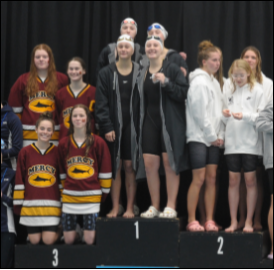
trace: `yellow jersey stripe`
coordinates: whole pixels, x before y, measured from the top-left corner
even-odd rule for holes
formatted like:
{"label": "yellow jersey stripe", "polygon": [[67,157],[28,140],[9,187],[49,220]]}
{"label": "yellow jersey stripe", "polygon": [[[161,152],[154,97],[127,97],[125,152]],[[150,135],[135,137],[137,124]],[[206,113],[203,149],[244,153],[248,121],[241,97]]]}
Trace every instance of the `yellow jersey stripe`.
{"label": "yellow jersey stripe", "polygon": [[100,183],[100,186],[103,188],[107,188],[105,189],[110,188],[111,188],[112,184],[112,179],[104,180],[106,179],[99,179]]}
{"label": "yellow jersey stripe", "polygon": [[61,208],[55,207],[22,207],[21,214],[21,216],[61,216]]}
{"label": "yellow jersey stripe", "polygon": [[87,90],[90,86],[89,83],[81,92],[78,96],[79,99]]}
{"label": "yellow jersey stripe", "polygon": [[19,191],[15,190],[14,192],[13,199],[16,200],[20,200],[24,199],[24,195],[25,191],[23,190],[24,191]]}
{"label": "yellow jersey stripe", "polygon": [[99,196],[94,196],[78,197],[70,196],[63,194],[62,198],[62,202],[65,203],[100,203],[101,201],[101,195]]}

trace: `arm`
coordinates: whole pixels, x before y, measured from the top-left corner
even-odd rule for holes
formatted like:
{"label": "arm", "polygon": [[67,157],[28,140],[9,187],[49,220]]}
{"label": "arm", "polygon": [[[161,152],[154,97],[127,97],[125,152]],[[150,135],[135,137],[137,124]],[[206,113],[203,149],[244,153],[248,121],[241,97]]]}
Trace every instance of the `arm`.
{"label": "arm", "polygon": [[[5,194],[2,194],[2,198],[1,199],[3,204],[7,207],[12,208],[13,206],[13,198]],[[13,172],[12,170],[13,176],[9,179],[9,183],[8,181],[7,186],[12,188],[10,192],[11,196],[12,196],[14,188],[15,174],[14,170]]]}
{"label": "arm", "polygon": [[58,169],[59,173],[59,177],[61,185],[59,185],[60,191],[62,197],[62,193],[65,185],[65,181],[67,176],[66,167],[66,156],[65,149],[63,149],[63,145],[61,142],[58,147],[58,155],[59,163],[58,161],[59,166]]}
{"label": "arm", "polygon": [[16,215],[20,215],[22,206],[24,201],[25,189],[25,183],[24,178],[26,174],[25,169],[26,157],[23,149],[19,154],[18,158],[16,175],[15,180],[15,185],[13,199],[14,208],[14,212]]}
{"label": "arm", "polygon": [[12,141],[12,147],[9,149],[5,149],[1,150],[3,157],[3,159],[8,159],[12,157],[17,157],[19,153],[23,146],[23,134],[22,125],[20,119],[15,115],[11,112],[8,116],[8,125],[10,132],[11,130],[12,137],[11,135]]}
{"label": "arm", "polygon": [[92,123],[92,129],[93,133],[97,134],[97,130],[95,120],[95,101],[96,103],[95,98],[96,88],[92,86],[91,87],[92,94],[89,105],[89,110],[91,114],[92,118],[91,125]]}
{"label": "arm", "polygon": [[200,85],[197,88],[197,86],[192,89],[189,93],[188,98],[188,105],[191,111],[191,113],[195,121],[203,132],[206,140],[208,143],[214,142],[218,139],[217,135],[208,117],[206,108],[207,108],[209,102],[208,97],[208,91],[204,86]]}
{"label": "arm", "polygon": [[23,83],[21,81],[21,75],[14,84],[11,89],[8,101],[8,103],[12,108],[15,114],[21,119],[22,114],[23,110],[23,97],[25,89],[25,87]]}
{"label": "arm", "polygon": [[97,156],[98,156],[98,171],[99,169],[98,175],[101,188],[103,194],[102,199],[103,203],[110,191],[110,189],[112,185],[112,173],[111,162],[111,158],[108,147],[104,140],[100,138]]}
{"label": "arm", "polygon": [[105,135],[106,134],[115,130],[112,122],[111,121],[110,116],[109,105],[109,101],[107,93],[108,91],[108,87],[106,79],[102,76],[105,75],[101,72],[100,71],[98,78],[96,90],[96,97],[95,112],[96,122],[98,123],[100,131]]}
{"label": "arm", "polygon": [[256,127],[259,132],[272,133],[273,135],[273,101],[271,101],[264,110],[260,112],[259,116],[257,119],[256,123]]}

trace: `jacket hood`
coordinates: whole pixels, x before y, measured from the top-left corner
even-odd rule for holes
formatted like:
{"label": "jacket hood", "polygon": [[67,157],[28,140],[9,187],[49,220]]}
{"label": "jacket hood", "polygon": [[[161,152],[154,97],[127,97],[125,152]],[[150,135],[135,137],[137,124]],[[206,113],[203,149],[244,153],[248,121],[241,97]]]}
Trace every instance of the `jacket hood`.
{"label": "jacket hood", "polygon": [[211,76],[206,72],[200,68],[199,68],[195,70],[189,74],[189,79],[190,83],[195,79],[200,76],[202,76],[212,81],[214,78],[215,77]]}
{"label": "jacket hood", "polygon": [[8,112],[12,112],[13,111],[11,107],[10,107],[6,101],[4,101],[2,102],[3,108],[1,110],[1,115],[7,113]]}

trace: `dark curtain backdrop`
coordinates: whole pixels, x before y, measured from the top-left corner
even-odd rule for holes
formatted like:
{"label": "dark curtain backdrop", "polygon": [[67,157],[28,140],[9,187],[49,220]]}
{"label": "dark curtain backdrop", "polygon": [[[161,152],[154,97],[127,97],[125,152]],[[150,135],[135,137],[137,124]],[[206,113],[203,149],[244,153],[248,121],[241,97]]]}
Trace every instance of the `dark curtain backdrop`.
{"label": "dark curtain backdrop", "polygon": [[1,99],[7,99],[11,86],[21,74],[28,71],[30,63],[30,54],[33,47],[40,43],[47,43],[52,47],[55,57],[58,71],[66,72],[66,63],[72,56],[81,56],[86,60],[88,69],[87,81],[91,83],[94,81],[94,74],[98,55],[103,47],[109,43],[116,41],[119,34],[120,24],[123,19],[129,16],[135,18],[138,24],[138,33],[136,41],[141,44],[145,42],[147,26],[156,21],[163,24],[170,34],[166,43],[168,48],[187,52],[190,71],[197,67],[196,60],[198,43],[204,39],[209,39],[215,44],[222,48],[224,55],[225,75],[234,59],[238,58],[243,48],[251,44],[257,46],[262,53],[263,61],[263,70],[266,75],[273,78],[273,1],[146,1],[15,1],[1,1]]}

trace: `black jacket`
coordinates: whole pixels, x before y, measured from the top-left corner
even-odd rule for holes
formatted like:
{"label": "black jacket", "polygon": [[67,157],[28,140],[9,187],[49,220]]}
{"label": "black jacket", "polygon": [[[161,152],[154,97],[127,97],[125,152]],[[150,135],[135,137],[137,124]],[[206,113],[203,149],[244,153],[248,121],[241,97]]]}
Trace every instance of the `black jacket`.
{"label": "black jacket", "polygon": [[[115,63],[118,57],[116,56],[115,58],[115,55],[116,43],[112,43],[108,45],[101,51],[101,52],[99,56],[97,65],[96,70],[96,85],[97,83],[98,75],[101,69],[107,66],[112,63]],[[133,61],[141,65],[142,65],[142,60],[144,54],[145,56],[145,49],[142,47],[137,43],[135,43],[135,50],[132,61]]]}
{"label": "black jacket", "polygon": [[[116,139],[114,143],[107,142],[109,147],[112,159],[112,168],[113,178],[116,179],[116,174],[120,161],[120,150],[122,127],[122,112],[117,69],[116,64],[113,63],[104,68],[99,72],[96,90],[95,119],[99,126],[100,134],[104,139],[106,134],[112,131],[115,131]],[[138,91],[137,79],[139,72],[140,66],[133,62],[134,67],[132,91],[130,108],[131,112],[131,148],[133,167],[136,171],[136,164],[138,152],[139,128],[140,102],[139,89]]]}
{"label": "black jacket", "polygon": [[186,69],[187,73],[189,73],[189,71],[188,66],[186,62],[183,58],[179,53],[172,49],[170,49],[167,54],[165,60],[166,61],[171,62],[169,63],[173,63],[180,67],[182,67]]}
{"label": "black jacket", "polygon": [[[163,135],[171,167],[175,171],[177,175],[181,172],[189,169],[188,151],[186,141],[186,112],[185,101],[187,97],[189,86],[184,76],[179,67],[175,64],[164,61],[162,71],[169,80],[165,87],[161,87],[161,110],[163,113],[162,117]],[[141,179],[145,178],[144,162],[142,155],[142,130],[145,113],[144,84],[144,82],[148,67],[142,69],[140,76],[138,80],[141,101],[140,106],[140,134],[141,134],[139,142],[139,158],[137,179]]]}

